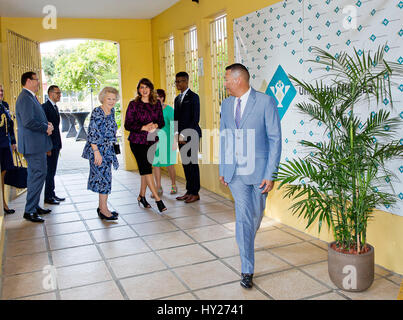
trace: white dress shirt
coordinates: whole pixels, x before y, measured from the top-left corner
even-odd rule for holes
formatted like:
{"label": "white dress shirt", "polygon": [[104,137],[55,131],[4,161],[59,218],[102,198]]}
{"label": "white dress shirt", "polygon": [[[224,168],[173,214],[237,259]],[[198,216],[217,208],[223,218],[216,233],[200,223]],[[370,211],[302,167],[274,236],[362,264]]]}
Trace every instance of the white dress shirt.
{"label": "white dress shirt", "polygon": [[53,106],[56,111],[58,111],[56,108],[56,104],[57,103],[53,102],[50,98],[48,99]]}
{"label": "white dress shirt", "polygon": [[[190,88],[188,87],[184,92],[180,94],[180,104],[182,104],[183,99],[187,92]],[[175,136],[176,135],[180,132],[175,132]],[[182,136],[183,139],[185,137],[181,134],[179,135]]]}
{"label": "white dress shirt", "polygon": [[23,89],[27,90],[29,92],[36,98],[36,97],[35,93],[28,89],[24,87]]}
{"label": "white dress shirt", "polygon": [[189,86],[183,93],[182,92],[180,97],[181,99],[180,103],[182,103],[184,97],[189,89]]}
{"label": "white dress shirt", "polygon": [[242,119],[242,116],[245,109],[247,102],[249,96],[251,91],[251,87],[249,87],[249,89],[245,94],[240,97],[235,97],[234,106],[234,117],[235,119],[236,110],[239,98],[241,99],[241,112],[240,114]]}

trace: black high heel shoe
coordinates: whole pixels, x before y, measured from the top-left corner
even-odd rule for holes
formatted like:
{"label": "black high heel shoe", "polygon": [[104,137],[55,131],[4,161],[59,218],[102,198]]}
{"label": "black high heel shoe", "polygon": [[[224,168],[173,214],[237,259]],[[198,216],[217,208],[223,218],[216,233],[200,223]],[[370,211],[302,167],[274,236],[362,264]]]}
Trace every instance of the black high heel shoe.
{"label": "black high heel shoe", "polygon": [[157,206],[160,213],[161,212],[166,211],[167,209],[162,200],[158,200],[160,201],[156,201]]}
{"label": "black high heel shoe", "polygon": [[144,207],[145,208],[151,208],[151,206],[147,201],[145,197],[146,196],[142,196],[140,194],[138,199],[137,197],[138,203],[139,207],[140,206],[140,202]]}
{"label": "black high heel shoe", "polygon": [[100,219],[103,220],[101,219],[110,220],[116,220],[118,219],[117,215],[112,214],[112,216],[108,217],[103,214],[102,213],[99,208],[97,208],[97,212]]}

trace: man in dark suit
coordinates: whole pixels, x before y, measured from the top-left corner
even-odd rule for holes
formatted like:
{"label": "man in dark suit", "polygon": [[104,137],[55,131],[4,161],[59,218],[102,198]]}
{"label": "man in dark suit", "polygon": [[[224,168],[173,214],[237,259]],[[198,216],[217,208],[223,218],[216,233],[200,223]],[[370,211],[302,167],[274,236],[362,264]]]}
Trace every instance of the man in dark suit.
{"label": "man in dark suit", "polygon": [[44,111],[35,94],[39,89],[40,84],[37,74],[33,72],[25,72],[21,78],[21,82],[23,89],[16,101],[16,115],[18,127],[18,149],[24,156],[28,164],[27,189],[27,194],[24,218],[33,222],[45,222],[39,215],[52,212],[51,210],[39,208],[40,195],[45,181],[47,170],[46,153],[52,149],[52,142],[50,136],[54,128],[52,124],[48,122]]}
{"label": "man in dark suit", "polygon": [[201,130],[199,125],[200,115],[200,103],[199,96],[188,88],[189,76],[186,72],[180,72],[176,74],[176,87],[181,93],[175,99],[174,117],[176,128],[175,141],[178,143],[185,175],[186,179],[186,188],[187,192],[182,196],[175,198],[178,200],[183,200],[187,203],[191,203],[200,200],[199,192],[200,188],[200,173],[198,163],[198,159],[199,141],[201,137]]}
{"label": "man in dark suit", "polygon": [[59,128],[60,122],[60,116],[58,108],[56,103],[60,101],[61,95],[61,91],[59,87],[55,85],[51,85],[48,89],[49,100],[45,103],[42,106],[45,112],[48,121],[53,125],[54,129],[50,137],[53,145],[52,150],[47,153],[47,173],[45,185],[45,203],[50,204],[58,205],[60,202],[65,200],[65,198],[60,198],[56,196],[55,191],[55,185],[54,178],[56,173],[58,160],[60,152],[60,150],[62,147],[61,137]]}

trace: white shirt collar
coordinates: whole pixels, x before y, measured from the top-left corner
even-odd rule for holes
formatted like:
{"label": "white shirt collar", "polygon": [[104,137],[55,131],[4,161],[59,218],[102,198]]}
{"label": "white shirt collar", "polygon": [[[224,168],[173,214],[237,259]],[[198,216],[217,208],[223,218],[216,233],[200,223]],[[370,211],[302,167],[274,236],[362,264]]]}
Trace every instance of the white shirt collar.
{"label": "white shirt collar", "polygon": [[235,116],[236,110],[238,102],[238,99],[241,99],[241,116],[242,116],[244,111],[246,107],[247,101],[251,91],[251,87],[249,87],[249,90],[242,95],[242,96],[238,98],[239,97],[233,97],[235,98],[234,105],[234,118]]}
{"label": "white shirt collar", "polygon": [[189,87],[182,93],[181,94],[181,102],[182,102],[184,97],[190,88]]}
{"label": "white shirt collar", "polygon": [[[246,103],[251,91],[251,87],[249,87],[248,91],[240,97],[241,101]],[[236,99],[238,99],[237,97]]]}
{"label": "white shirt collar", "polygon": [[35,93],[28,89],[24,87],[23,89],[27,90],[29,92],[35,97],[36,97]]}
{"label": "white shirt collar", "polygon": [[49,98],[48,100],[50,101],[53,106],[55,106],[57,104],[54,102]]}

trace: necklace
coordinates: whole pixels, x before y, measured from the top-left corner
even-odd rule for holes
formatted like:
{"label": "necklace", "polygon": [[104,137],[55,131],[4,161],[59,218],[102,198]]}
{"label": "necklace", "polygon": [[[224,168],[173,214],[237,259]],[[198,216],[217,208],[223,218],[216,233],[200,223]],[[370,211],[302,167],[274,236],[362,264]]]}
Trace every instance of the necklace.
{"label": "necklace", "polygon": [[[102,109],[105,115],[106,116],[110,114],[111,113],[109,109],[105,108],[102,104],[101,106],[101,110]],[[106,109],[108,110],[105,110]]]}

